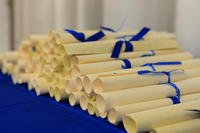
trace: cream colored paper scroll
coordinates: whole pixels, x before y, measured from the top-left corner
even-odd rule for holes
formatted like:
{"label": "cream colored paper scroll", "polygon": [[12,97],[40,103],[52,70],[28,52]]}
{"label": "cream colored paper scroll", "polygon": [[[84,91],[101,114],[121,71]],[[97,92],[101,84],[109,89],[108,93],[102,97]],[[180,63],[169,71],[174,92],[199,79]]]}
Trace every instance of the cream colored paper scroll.
{"label": "cream colored paper scroll", "polygon": [[[89,63],[98,62],[107,61],[116,60],[116,59],[109,57],[112,55],[109,53],[105,53],[107,54],[100,54],[84,55],[77,55],[72,57],[71,59],[71,63],[72,65],[79,64],[85,64]],[[149,55],[149,56],[153,55],[152,51],[139,51],[137,52],[128,52],[122,53],[119,55],[119,59],[127,59],[140,57],[144,55]],[[181,50],[177,49],[173,49],[169,50],[159,50],[153,51],[155,54],[156,55],[161,55],[177,53],[181,52]]]}
{"label": "cream colored paper scroll", "polygon": [[82,95],[84,95],[84,92],[76,91],[75,92],[71,92],[69,95],[69,102],[71,106],[75,106],[75,105],[79,104],[79,100]]}
{"label": "cream colored paper scroll", "polygon": [[123,123],[128,133],[146,132],[156,126],[162,126],[170,124],[172,124],[186,120],[189,120],[194,119],[199,117],[199,114],[195,112],[189,111],[187,111],[187,109],[192,107],[195,108],[200,108],[200,100],[195,100],[197,101],[193,101],[181,104],[164,107],[150,110],[139,112],[126,115],[123,119]]}
{"label": "cream colored paper scroll", "polygon": [[[124,62],[121,60],[117,60],[115,61],[103,62],[93,63],[85,64],[75,65],[72,69],[72,76],[78,77],[76,76],[83,76],[87,74],[89,74],[101,72],[111,71],[118,70],[122,69],[122,65],[124,65]],[[129,59],[129,60],[132,65],[132,67],[135,67],[140,66],[146,63],[151,63],[161,61],[177,61],[188,60],[192,58],[192,56],[191,54],[187,52],[183,52],[183,53],[172,54],[166,55],[157,56],[149,57],[139,58],[135,58]]]}
{"label": "cream colored paper scroll", "polygon": [[[104,41],[86,42],[82,43],[70,44],[64,45],[65,51],[66,51],[66,55],[70,55],[87,54],[94,54],[107,53],[111,53],[113,49],[114,45],[115,47],[116,40],[107,40],[109,41]],[[179,47],[179,46],[176,40],[164,39],[154,39],[150,40],[142,41],[137,41],[131,42],[134,46],[134,51],[139,51],[154,50],[171,49],[178,49]],[[121,50],[122,51],[126,50],[125,49],[125,46],[123,46]]]}
{"label": "cream colored paper scroll", "polygon": [[[113,71],[98,73],[93,74],[89,74],[83,77],[84,78],[77,77],[76,81],[80,86],[82,85],[85,91],[89,94],[93,92],[93,84],[94,80],[98,77],[104,77],[117,76],[130,74],[134,74],[138,72],[139,71],[144,70],[148,70],[152,71],[152,68],[148,66],[144,67],[137,67],[129,69],[125,69]],[[180,70],[187,69],[195,69],[199,68],[200,64],[200,59],[191,59],[193,60],[189,60],[181,61],[182,64],[180,65],[175,65],[163,66],[157,65],[153,66],[155,67],[157,71],[166,71],[177,70],[182,69]]]}
{"label": "cream colored paper scroll", "polygon": [[[53,41],[57,43],[58,44],[67,44],[80,42],[70,34],[68,32],[64,32],[54,31],[50,30],[48,33],[48,35],[51,39]],[[101,40],[107,40],[116,39],[114,38],[126,35],[133,35],[137,33],[139,31],[121,31],[113,33],[109,32],[103,31],[105,35]],[[151,31],[146,35],[145,35],[144,39],[146,40],[156,38],[162,38],[175,39],[175,35],[170,33],[163,32],[159,32]],[[92,35],[97,32],[99,31],[86,30],[84,31],[77,31],[79,32],[83,32],[85,34],[86,38]]]}
{"label": "cream colored paper scroll", "polygon": [[[131,74],[118,76],[106,77],[100,77],[95,80],[93,84],[94,90],[96,93],[110,91],[122,89],[124,89],[138,87],[157,84],[164,83],[168,82],[168,78],[169,78],[166,74],[160,73],[162,74],[155,73],[157,74],[146,74],[142,75],[136,74]],[[170,78],[172,82],[195,77],[200,77],[200,67],[199,69],[181,70],[174,71],[170,72]]]}
{"label": "cream colored paper scroll", "polygon": [[[112,124],[117,124],[122,121],[122,117],[126,114],[138,112],[151,109],[167,106],[174,104],[170,98],[164,98],[162,99],[154,100],[150,101],[137,103],[124,105],[120,106],[115,106],[111,108],[109,112],[108,117],[109,122],[114,123]],[[180,98],[182,104],[183,103],[191,101],[200,99],[200,93],[193,93],[195,94],[184,95]]]}
{"label": "cream colored paper scroll", "polygon": [[190,120],[189,120],[181,122],[180,122],[173,124],[168,125],[160,127],[153,128],[150,133],[199,133],[200,131],[200,119],[198,118]]}
{"label": "cream colored paper scroll", "polygon": [[[156,85],[133,88],[116,91],[107,92],[103,92],[97,95],[96,98],[96,103],[97,109],[101,112],[107,112],[113,106],[130,104],[152,100],[169,97],[170,96],[175,96],[176,94],[175,89],[171,86],[167,84],[164,84],[160,85]],[[200,86],[199,81],[200,83],[200,77],[196,77],[198,78],[194,78],[178,81],[180,82],[175,82],[180,91],[181,95],[191,94],[192,93],[196,93],[200,92]]]}

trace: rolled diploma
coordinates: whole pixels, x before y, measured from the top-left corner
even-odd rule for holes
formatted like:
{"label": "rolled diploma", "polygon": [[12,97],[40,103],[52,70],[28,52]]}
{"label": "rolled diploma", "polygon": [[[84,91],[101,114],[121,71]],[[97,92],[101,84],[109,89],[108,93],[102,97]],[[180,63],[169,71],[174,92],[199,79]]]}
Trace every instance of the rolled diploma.
{"label": "rolled diploma", "polygon": [[[80,42],[70,34],[67,32],[62,32],[50,31],[49,33],[49,37],[53,40],[58,44],[64,44],[75,43]],[[132,35],[137,33],[137,31],[121,31],[113,33],[107,32],[104,31],[105,36],[100,40],[106,40],[115,39],[117,37],[125,35]],[[163,32],[156,32],[152,31],[150,32],[144,37],[146,41],[146,39],[158,38],[162,38],[175,39],[175,35],[169,33]],[[88,31],[80,31],[83,32],[86,36],[86,38],[97,32],[98,31],[90,31],[86,30]]]}
{"label": "rolled diploma", "polygon": [[[77,43],[64,45],[63,43],[65,49],[66,55],[70,55],[85,54],[94,54],[107,53],[111,53],[114,47],[117,40],[110,40],[106,41],[99,41],[91,42]],[[153,40],[139,41],[133,41],[131,42],[134,47],[134,51],[141,51],[154,50],[171,49],[175,49],[179,48],[179,46],[176,40],[164,39],[151,39]],[[123,45],[121,51],[122,53],[125,49],[125,46]]]}
{"label": "rolled diploma", "polygon": [[68,96],[67,92],[66,94],[64,87],[65,89],[65,86],[61,84],[57,86],[54,91],[54,95],[57,102],[64,100],[67,100]]}
{"label": "rolled diploma", "polygon": [[[109,57],[112,55],[109,53],[105,53],[107,54],[100,54],[84,55],[76,55],[71,58],[71,61],[72,65],[79,64],[85,64],[89,63],[98,62],[107,61],[116,60],[116,59]],[[138,51],[136,52],[131,52],[121,53],[119,56],[120,59],[127,59],[141,57],[143,55],[152,55],[152,52],[150,51]],[[155,55],[163,55],[167,54],[178,53],[182,51],[178,49],[172,49],[170,50],[158,50],[154,51],[155,53]]]}
{"label": "rolled diploma", "polygon": [[[115,106],[111,108],[109,112],[108,117],[109,122],[114,123],[112,124],[117,124],[122,121],[122,117],[127,114],[138,112],[151,109],[162,107],[174,104],[170,98],[164,98],[162,99],[154,100],[145,102],[130,104],[119,106]],[[195,94],[183,95],[181,98],[181,103],[185,103],[186,102],[200,99],[200,93],[193,93]]]}
{"label": "rolled diploma", "polygon": [[[147,86],[135,88],[126,89],[122,90],[107,92],[103,92],[96,95],[96,103],[97,109],[101,112],[108,112],[112,105],[113,106],[131,104],[141,102],[169,97],[170,96],[174,96],[177,94],[176,93],[175,89],[171,86],[166,84],[161,84],[163,85],[157,85]],[[198,78],[194,78],[183,80],[176,82],[175,83],[179,89],[182,96],[183,95],[184,95],[192,93],[196,93],[200,92],[200,86],[199,81],[200,83],[200,77],[196,77]]]}
{"label": "rolled diploma", "polygon": [[[137,73],[138,71],[145,70],[152,70],[152,68],[148,66],[143,66],[145,67],[137,67],[129,69],[125,69],[113,71],[103,72],[91,74],[89,74],[83,77],[77,77],[76,81],[79,81],[80,85],[82,81],[82,84],[84,89],[87,93],[91,93],[93,90],[93,84],[94,80],[98,77],[105,77],[122,75],[133,74]],[[156,65],[153,67],[155,67],[157,71],[166,71],[182,69],[195,69],[199,68],[200,64],[200,59],[191,59],[193,60],[189,60],[181,61],[182,64],[180,65],[166,65],[168,66],[162,65]]]}
{"label": "rolled diploma", "polygon": [[195,108],[197,107],[198,109],[200,106],[200,100],[195,100],[197,101],[193,101],[175,105],[168,106],[150,110],[134,113],[126,115],[123,119],[123,123],[127,132],[130,133],[144,132],[148,131],[154,127],[158,126],[162,126],[179,122],[186,120],[189,120],[200,117],[199,116],[199,114],[195,112],[189,111],[187,111],[187,109],[192,107]]}
{"label": "rolled diploma", "polygon": [[[123,89],[138,87],[150,85],[154,85],[168,82],[168,76],[164,74],[147,74],[143,75],[133,74],[129,74],[127,75],[116,76],[108,77],[102,77],[96,78],[96,79],[93,84],[94,90],[96,93],[101,92],[116,90]],[[179,70],[180,71],[169,72],[171,73],[170,76],[172,82],[195,77],[200,77],[200,67],[199,69]]]}
{"label": "rolled diploma", "polygon": [[79,100],[80,98],[83,94],[83,92],[77,91],[73,92],[72,91],[69,95],[69,99],[68,97],[69,101],[69,102],[71,106],[75,106],[75,105],[79,104]]}
{"label": "rolled diploma", "polygon": [[200,119],[198,118],[196,119],[194,119],[185,121],[172,124],[164,126],[158,127],[153,128],[151,132],[152,133],[198,133],[200,130]]}
{"label": "rolled diploma", "polygon": [[4,53],[4,60],[5,58],[7,62],[13,62],[14,63],[18,61],[16,60],[20,59],[17,57],[19,57],[19,53],[16,51],[8,51]]}
{"label": "rolled diploma", "polygon": [[[72,69],[72,76],[83,76],[87,74],[89,74],[101,72],[111,71],[123,69],[120,67],[125,64],[124,63],[122,60],[117,60],[115,61],[102,62],[94,63],[85,64],[75,65]],[[156,56],[140,58],[135,58],[129,59],[129,60],[132,65],[132,67],[137,67],[142,65],[146,63],[152,63],[162,61],[177,61],[188,60],[192,58],[192,55],[190,53],[186,52],[182,53],[172,54],[166,55]]]}

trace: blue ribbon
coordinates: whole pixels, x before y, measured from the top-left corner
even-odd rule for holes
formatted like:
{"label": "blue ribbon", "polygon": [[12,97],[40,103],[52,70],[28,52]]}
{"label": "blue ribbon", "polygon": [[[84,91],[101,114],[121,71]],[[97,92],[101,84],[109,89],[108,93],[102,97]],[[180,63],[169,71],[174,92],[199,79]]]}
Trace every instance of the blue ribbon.
{"label": "blue ribbon", "polygon": [[113,51],[111,55],[112,58],[118,58],[123,44],[125,44],[125,52],[128,52],[133,51],[134,48],[132,44],[130,44],[132,43],[128,41],[124,41],[118,40],[120,41],[117,41],[114,47]]}
{"label": "blue ribbon", "polygon": [[168,77],[168,81],[165,83],[170,83],[171,81],[171,75],[170,75],[172,71],[158,71],[160,72],[146,70],[141,70],[143,71],[138,71],[138,74],[141,75],[153,74],[157,75],[158,74],[163,74],[167,76]]}
{"label": "blue ribbon", "polygon": [[131,63],[128,59],[124,59],[121,61],[123,61],[125,65],[121,65],[121,66],[123,69],[127,69],[131,68]]}
{"label": "blue ribbon", "polygon": [[85,42],[96,41],[101,39],[106,35],[102,32],[104,31],[101,31],[101,30],[96,33],[92,35],[87,38],[86,38],[84,33],[75,31],[76,30],[66,29],[64,30],[69,33],[75,38],[81,42]]}
{"label": "blue ribbon", "polygon": [[144,54],[139,57],[141,57],[154,56],[155,56],[155,51],[153,50],[149,51],[152,53],[148,54]]}
{"label": "blue ribbon", "polygon": [[177,104],[180,103],[180,91],[176,84],[175,84],[171,82],[170,83],[166,83],[169,85],[174,88],[176,92],[176,96],[172,96],[168,97],[173,101],[173,104]]}
{"label": "blue ribbon", "polygon": [[156,71],[156,68],[153,66],[158,65],[180,65],[183,63],[179,61],[173,61],[171,62],[161,62],[151,63],[147,63],[141,66],[141,67],[146,66],[147,66],[151,67],[153,71]]}
{"label": "blue ribbon", "polygon": [[143,29],[139,31],[136,35],[134,35],[132,39],[129,40],[131,41],[138,41],[144,37],[151,29],[147,27],[144,27]]}
{"label": "blue ribbon", "polygon": [[130,41],[138,41],[144,37],[142,36],[145,36],[150,30],[149,28],[145,27],[139,32],[137,33],[139,34],[134,35],[132,39],[131,37],[131,39],[127,41],[127,40],[124,41],[120,40],[116,42],[111,55],[111,58],[118,58],[123,44],[125,43],[126,44],[125,47],[125,52],[129,52],[134,50],[133,47],[134,47]]}

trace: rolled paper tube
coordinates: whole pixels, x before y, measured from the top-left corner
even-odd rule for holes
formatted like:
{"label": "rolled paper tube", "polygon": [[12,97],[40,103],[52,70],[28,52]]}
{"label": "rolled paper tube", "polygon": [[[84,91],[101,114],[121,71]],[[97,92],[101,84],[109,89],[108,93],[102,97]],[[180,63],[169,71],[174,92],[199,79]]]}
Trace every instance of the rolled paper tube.
{"label": "rolled paper tube", "polygon": [[[124,66],[124,62],[121,60],[117,60],[115,61],[102,62],[94,63],[85,64],[75,65],[72,69],[72,76],[76,77],[79,76],[83,76],[87,74],[97,73],[102,72],[118,70],[122,69],[122,66]],[[137,67],[147,63],[153,63],[161,61],[179,61],[188,60],[192,58],[192,55],[190,53],[186,52],[182,53],[172,54],[167,55],[155,56],[150,57],[138,58],[129,59],[130,63],[132,64],[132,68],[135,67]]]}
{"label": "rolled paper tube", "polygon": [[20,43],[22,44],[19,46],[19,51],[22,52],[30,52],[31,48],[31,44],[29,40],[24,40]]}
{"label": "rolled paper tube", "polygon": [[185,121],[172,124],[164,126],[158,127],[153,128],[150,133],[198,133],[200,130],[200,119],[198,118],[196,119],[194,119]]}
{"label": "rolled paper tube", "polygon": [[37,76],[35,76],[31,78],[30,79],[28,83],[29,85],[30,83],[30,87],[29,90],[32,90],[36,88],[36,84],[39,83],[46,82],[46,79],[44,77],[40,77],[36,75]]}
{"label": "rolled paper tube", "polygon": [[[167,98],[162,98],[164,99],[159,99],[150,101],[137,103],[124,105],[120,106],[115,106],[111,108],[109,112],[108,117],[109,122],[114,123],[112,124],[117,124],[122,121],[122,117],[127,114],[132,113],[138,112],[151,109],[167,106],[172,105],[173,103],[173,101],[171,99]],[[200,99],[200,93],[196,93],[188,95],[183,95],[181,98],[181,103],[187,102],[189,101],[196,100]]]}
{"label": "rolled paper tube", "polygon": [[75,106],[75,105],[79,104],[79,100],[80,98],[83,94],[83,92],[77,91],[75,92],[71,92],[69,95],[69,102],[71,106]]}
{"label": "rolled paper tube", "polygon": [[28,38],[28,39],[31,43],[31,45],[34,45],[40,43],[41,41],[45,41],[47,38],[48,40],[47,35],[40,35],[34,34],[36,35],[30,35]]}
{"label": "rolled paper tube", "polygon": [[55,48],[54,48],[56,44],[53,42],[49,40],[46,40],[42,46],[42,50],[43,52],[51,54],[55,54]]}
{"label": "rolled paper tube", "polygon": [[95,109],[96,111],[95,107],[95,103],[90,101],[87,106],[87,110],[90,115],[94,115],[95,113]]}
{"label": "rolled paper tube", "polygon": [[64,56],[63,59],[63,65],[66,67],[71,68],[71,65],[70,56]]}
{"label": "rolled paper tube", "polygon": [[83,87],[83,82],[82,84],[83,78],[84,77],[78,77],[75,79],[76,87],[77,85],[77,90],[81,91],[84,90]]}
{"label": "rolled paper tube", "polygon": [[22,60],[18,60],[17,63],[17,65],[20,70],[23,69],[24,70],[28,63],[28,61],[26,60],[20,59]]}
{"label": "rolled paper tube", "polygon": [[89,102],[89,98],[87,94],[85,93],[80,97],[79,102],[80,106],[82,110],[86,110]]}
{"label": "rolled paper tube", "polygon": [[[166,74],[158,74],[153,73],[155,74],[143,74],[145,75],[131,74],[118,76],[110,77],[100,77],[95,80],[93,84],[94,90],[96,93],[108,91],[124,89],[138,87],[152,85],[161,84],[159,83],[164,83],[168,82],[169,78]],[[185,69],[187,70],[182,70],[174,71],[170,72],[170,79],[172,82],[179,81],[185,79],[196,77],[200,77],[200,69],[188,69],[190,70]]]}
{"label": "rolled paper tube", "polygon": [[52,86],[50,86],[48,92],[49,90],[49,93],[50,97],[54,97],[55,93],[55,87],[57,86],[54,85]]}
{"label": "rolled paper tube", "polygon": [[[97,41],[91,42],[77,43],[65,45],[64,46],[66,53],[66,55],[70,55],[87,54],[94,54],[107,53],[111,53],[115,45],[116,41],[117,40],[110,40],[106,41]],[[131,42],[134,47],[134,51],[141,51],[154,50],[171,49],[178,49],[179,47],[179,46],[176,40],[164,39],[154,39],[150,40],[140,41],[135,41]],[[125,46],[123,46],[121,50],[122,51],[126,50],[125,49]]]}
{"label": "rolled paper tube", "polygon": [[[125,69],[113,71],[104,72],[92,74],[85,75],[82,81],[83,87],[85,91],[89,94],[93,92],[93,84],[94,80],[98,77],[102,77],[117,76],[130,74],[134,74],[138,72],[139,71],[143,70],[147,70],[151,71],[152,69],[152,68],[148,66],[143,66],[145,67],[137,67],[129,69]],[[153,66],[155,67],[157,71],[168,71],[182,69],[180,70],[187,69],[194,69],[199,68],[200,64],[200,59],[191,59],[193,60],[189,60],[181,61],[181,65],[170,65],[164,66],[166,65],[157,65]],[[81,80],[78,76],[77,79],[77,80]]]}
{"label": "rolled paper tube", "polygon": [[33,73],[21,73],[18,77],[18,83],[24,83],[28,82],[30,78],[35,76],[35,74]]}
{"label": "rolled paper tube", "polygon": [[[61,44],[66,44],[80,42],[76,39],[70,34],[66,32],[58,32],[54,31],[49,34],[49,37],[50,35],[53,41],[54,39],[56,43]],[[104,30],[105,37],[102,38],[102,40],[106,40],[115,39],[117,37],[125,35],[132,35],[137,33],[137,31],[122,31],[114,33],[106,32]],[[172,34],[167,33],[163,32],[155,32],[151,31],[150,33],[145,36],[145,39],[160,38],[164,38],[175,39],[175,36]],[[90,36],[98,31],[83,31],[86,36],[86,37]]]}
{"label": "rolled paper tube", "polygon": [[[110,108],[111,110],[111,106],[116,106],[130,104],[152,100],[164,98],[172,96],[176,96],[176,92],[174,88],[171,86],[167,84],[163,84],[161,85],[157,85],[147,86],[135,88],[126,89],[115,91],[107,92],[103,92],[97,95],[96,96],[96,103],[97,109],[101,112],[105,112],[109,111]],[[200,84],[199,85],[200,80],[200,77],[196,77],[198,78],[194,78],[178,81],[180,82],[175,82],[180,91],[181,95],[191,94],[192,93],[196,93],[200,92],[200,88],[199,90]]]}
{"label": "rolled paper tube", "polygon": [[[96,62],[101,62],[106,61],[117,60],[115,59],[110,57],[111,54],[109,53],[105,53],[107,54],[100,54],[84,55],[76,55],[71,58],[71,61],[72,65],[79,64],[84,64]],[[167,54],[178,53],[182,51],[178,49],[173,49],[169,50],[159,50],[153,51],[155,53],[152,53],[152,51],[145,51],[130,52],[122,53],[119,55],[119,59],[124,59],[137,58],[143,56],[141,55],[145,55],[154,56],[154,54],[157,55],[165,55]]]}
{"label": "rolled paper tube", "polygon": [[[56,43],[59,44],[67,44],[79,42],[77,39],[67,32],[60,33],[58,32],[56,33],[54,33],[53,37]],[[95,33],[95,31],[84,31],[84,34],[87,36],[89,36]]]}
{"label": "rolled paper tube", "polygon": [[19,58],[18,59],[19,53],[16,51],[8,51],[10,52],[5,52],[4,54],[4,58],[9,62],[11,62],[16,63]]}
{"label": "rolled paper tube", "polygon": [[195,100],[197,101],[193,101],[180,104],[174,105],[169,106],[155,109],[139,112],[126,115],[123,119],[123,123],[127,132],[130,133],[145,132],[149,131],[152,127],[168,125],[168,124],[172,124],[183,121],[188,120],[194,119],[199,117],[199,114],[195,112],[186,111],[186,109],[193,107],[200,107],[200,100]]}
{"label": "rolled paper tube", "polygon": [[11,74],[11,73],[13,69],[13,63],[5,61],[3,62],[2,73],[5,74]]}
{"label": "rolled paper tube", "polygon": [[65,86],[59,86],[55,88],[54,92],[55,98],[57,102],[64,100],[67,100],[68,96],[68,94],[66,94],[64,87]]}
{"label": "rolled paper tube", "polygon": [[37,82],[35,90],[37,95],[37,96],[47,94],[49,93],[49,87],[53,84],[50,82]]}
{"label": "rolled paper tube", "polygon": [[67,82],[66,80],[66,84],[65,87],[66,85],[65,91],[68,95],[69,93],[78,91],[76,83],[75,84],[74,80],[68,80]]}

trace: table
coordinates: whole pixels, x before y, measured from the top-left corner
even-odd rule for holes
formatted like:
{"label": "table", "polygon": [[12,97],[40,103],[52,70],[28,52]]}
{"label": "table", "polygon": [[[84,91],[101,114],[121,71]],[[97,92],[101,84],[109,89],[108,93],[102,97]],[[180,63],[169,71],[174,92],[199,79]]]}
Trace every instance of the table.
{"label": "table", "polygon": [[69,133],[73,132],[74,133],[91,133],[89,132],[96,133],[125,133],[125,130],[122,124],[116,126],[109,123],[106,119],[98,118],[99,117],[89,115],[86,111],[84,111],[78,106],[71,107],[67,101],[58,103],[52,98],[47,95],[41,96],[36,96],[35,92],[27,90],[27,84],[13,84],[10,75],[5,75],[0,72],[0,133],[41,133],[45,132],[50,133],[59,133],[64,132]]}

